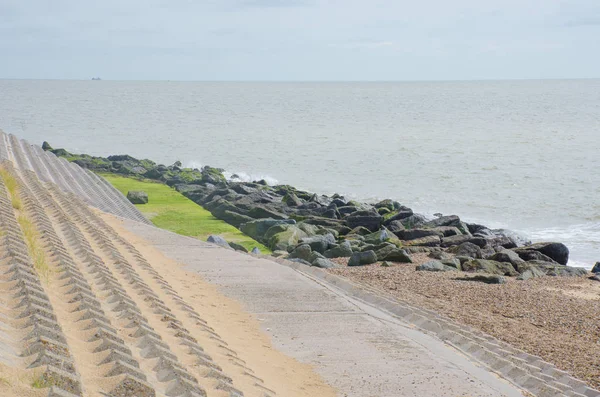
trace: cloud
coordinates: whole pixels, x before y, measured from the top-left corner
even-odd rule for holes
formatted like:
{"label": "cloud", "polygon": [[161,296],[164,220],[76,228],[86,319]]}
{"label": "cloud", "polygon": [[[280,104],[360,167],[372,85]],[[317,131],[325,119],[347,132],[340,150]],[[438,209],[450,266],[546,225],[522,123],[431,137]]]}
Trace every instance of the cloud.
{"label": "cloud", "polygon": [[100,2],[86,2],[71,0],[0,0],[0,53],[4,54],[0,67],[0,77],[79,78],[92,71],[107,79],[139,78],[142,69],[146,79],[216,80],[265,79],[286,80],[359,79],[437,79],[483,77],[589,76],[600,73],[591,66],[600,62],[600,56],[588,49],[597,47],[595,36],[586,29],[565,29],[565,27],[592,27],[600,24],[600,4],[595,0],[528,0],[491,0],[483,2],[475,0],[422,0],[418,2],[403,0],[106,0]]}

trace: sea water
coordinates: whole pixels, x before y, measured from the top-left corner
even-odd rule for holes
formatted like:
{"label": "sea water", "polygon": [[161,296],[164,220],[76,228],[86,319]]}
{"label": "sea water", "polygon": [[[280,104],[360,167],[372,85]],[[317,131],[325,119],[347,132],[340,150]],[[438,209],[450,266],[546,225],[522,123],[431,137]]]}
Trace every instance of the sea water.
{"label": "sea water", "polygon": [[212,165],[250,180],[265,178],[271,183],[284,183],[324,194],[337,192],[354,199],[371,200],[393,198],[421,213],[457,214],[468,221],[515,230],[535,241],[552,240],[564,242],[571,249],[571,265],[591,266],[600,259],[600,80],[553,80],[525,81],[304,83],[173,82],[63,81],[0,80],[0,128],[39,145],[44,140],[73,152],[97,155],[126,154],[170,164],[178,160],[189,166]]}

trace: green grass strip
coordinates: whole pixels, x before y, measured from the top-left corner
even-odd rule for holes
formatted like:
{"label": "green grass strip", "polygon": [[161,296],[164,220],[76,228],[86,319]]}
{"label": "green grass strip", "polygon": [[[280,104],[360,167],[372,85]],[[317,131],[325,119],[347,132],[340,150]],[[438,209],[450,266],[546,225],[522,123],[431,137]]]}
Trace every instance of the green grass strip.
{"label": "green grass strip", "polygon": [[139,204],[135,206],[156,226],[182,235],[194,237],[204,241],[211,234],[219,235],[228,240],[239,244],[250,250],[254,247],[258,247],[263,254],[272,253],[268,248],[244,234],[233,226],[214,217],[211,213],[168,186],[164,184],[152,181],[135,179],[112,174],[100,174],[124,195],[129,191],[143,191],[147,193],[149,198],[148,204]]}

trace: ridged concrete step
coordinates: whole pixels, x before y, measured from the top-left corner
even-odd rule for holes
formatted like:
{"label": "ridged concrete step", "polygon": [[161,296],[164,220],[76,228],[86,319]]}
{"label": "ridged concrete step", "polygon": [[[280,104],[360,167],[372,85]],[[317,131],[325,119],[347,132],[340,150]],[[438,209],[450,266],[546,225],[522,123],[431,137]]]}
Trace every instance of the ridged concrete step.
{"label": "ridged concrete step", "polygon": [[150,223],[122,194],[102,178],[62,158],[58,158],[53,154],[45,151],[39,146],[30,144],[24,140],[19,140],[15,135],[8,135],[0,130],[0,161],[4,160],[12,162],[14,167],[20,170],[26,170],[33,171],[38,179],[44,182],[54,183],[64,192],[70,192],[76,194],[78,198],[95,207],[121,217],[148,224]]}

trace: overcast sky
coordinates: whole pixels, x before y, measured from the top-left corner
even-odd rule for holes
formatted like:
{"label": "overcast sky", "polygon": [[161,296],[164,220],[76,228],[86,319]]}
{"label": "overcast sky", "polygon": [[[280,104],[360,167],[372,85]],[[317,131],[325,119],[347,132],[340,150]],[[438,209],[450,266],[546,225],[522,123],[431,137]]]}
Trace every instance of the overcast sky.
{"label": "overcast sky", "polygon": [[600,0],[148,0],[0,0],[0,78],[88,79],[96,75],[107,79],[177,80],[425,80],[600,77]]}

